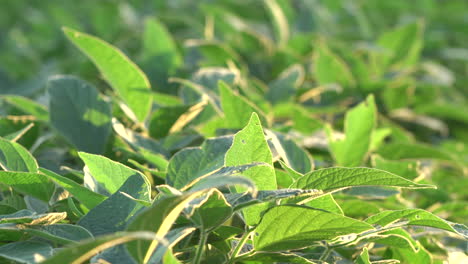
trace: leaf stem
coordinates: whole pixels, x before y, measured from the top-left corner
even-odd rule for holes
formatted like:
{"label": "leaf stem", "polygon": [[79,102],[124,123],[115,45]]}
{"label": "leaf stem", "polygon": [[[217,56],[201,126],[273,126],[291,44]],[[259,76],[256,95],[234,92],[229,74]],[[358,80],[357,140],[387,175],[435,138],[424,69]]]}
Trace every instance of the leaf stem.
{"label": "leaf stem", "polygon": [[319,259],[319,260],[324,261],[328,258],[332,250],[332,247],[331,247],[327,245],[327,246],[324,252]]}
{"label": "leaf stem", "polygon": [[200,229],[200,238],[196,252],[195,256],[192,263],[195,264],[199,264],[201,261],[202,257],[204,253],[205,245],[207,241],[208,234],[205,230],[203,226]]}
{"label": "leaf stem", "polygon": [[248,229],[246,233],[242,236],[232,253],[230,258],[227,264],[231,264],[235,263],[235,259],[247,241],[250,235],[254,229]]}

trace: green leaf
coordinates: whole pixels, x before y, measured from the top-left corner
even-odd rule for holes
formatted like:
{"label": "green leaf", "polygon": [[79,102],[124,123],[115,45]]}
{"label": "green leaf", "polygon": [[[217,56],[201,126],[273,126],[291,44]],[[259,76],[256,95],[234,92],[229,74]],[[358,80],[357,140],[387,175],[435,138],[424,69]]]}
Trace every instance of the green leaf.
{"label": "green leaf", "polygon": [[230,204],[226,200],[223,195],[218,189],[212,189],[202,197],[191,201],[190,206],[187,210],[194,211],[190,215],[193,222],[207,232],[212,230],[225,222],[229,218],[232,216],[233,210]]}
{"label": "green leaf", "polygon": [[178,51],[175,43],[167,29],[161,22],[154,18],[149,18],[145,20],[145,29],[143,39],[143,56],[146,61],[151,61],[160,65],[157,69],[163,70],[167,73],[171,73],[182,64],[182,59]]}
{"label": "green leaf", "polygon": [[383,228],[389,226],[400,226],[411,225],[432,227],[437,228],[456,233],[465,238],[467,238],[467,227],[463,225],[451,223],[444,220],[433,214],[421,209],[406,209],[404,210],[384,211],[368,218],[364,221],[375,226],[378,226]]}
{"label": "green leaf", "polygon": [[317,263],[308,259],[297,254],[284,252],[258,252],[252,255],[242,256],[238,258],[238,261],[258,263],[285,263],[306,264],[313,264]]}
{"label": "green leaf", "polygon": [[197,228],[188,227],[185,227],[181,228],[176,228],[171,230],[165,237],[168,243],[164,245],[158,245],[158,247],[155,251],[153,255],[151,257],[149,263],[160,263],[163,258],[163,263],[165,263],[167,256],[167,252],[172,252],[172,248],[185,237],[193,233],[196,229]]}
{"label": "green leaf", "polygon": [[18,263],[37,263],[45,258],[50,257],[53,253],[53,248],[49,245],[45,243],[33,241],[21,241],[7,244],[0,247],[0,262],[3,258],[3,263],[11,263],[9,262]]}
{"label": "green leaf", "polygon": [[49,115],[48,111],[45,106],[42,105],[28,98],[22,96],[12,95],[9,95],[2,97],[5,101],[19,109],[25,113],[29,114],[37,118],[37,120],[44,121],[48,121],[49,117]]}
{"label": "green leaf", "polygon": [[71,42],[79,48],[84,54],[90,58],[102,74],[119,96],[128,106],[133,113],[135,117],[129,116],[137,121],[143,122],[148,115],[152,105],[152,97],[150,92],[151,88],[148,80],[144,73],[123,53],[119,50],[111,45],[95,37],[67,28],[62,29]]}
{"label": "green leaf", "polygon": [[[149,203],[152,200],[150,196],[151,192],[150,187],[144,175],[135,174],[129,177],[121,187],[111,196],[88,212],[84,217],[79,220],[77,224],[87,229],[95,236],[103,235],[125,230],[126,227],[130,220],[138,211],[144,207],[142,204],[134,200],[135,199],[142,200]],[[133,199],[129,198],[128,196],[132,197]]]}
{"label": "green leaf", "polygon": [[283,205],[272,208],[265,213],[260,223],[256,229],[256,234],[254,237],[254,243],[256,251],[273,251],[297,249],[313,245],[315,241],[328,240],[341,236],[356,233],[360,233],[364,231],[374,229],[371,225],[357,220],[340,215],[326,212],[305,207],[292,205]]}
{"label": "green leaf", "polygon": [[[78,154],[85,164],[92,176],[97,182],[108,190],[112,194],[116,192],[124,183],[127,180],[134,175],[139,175],[146,179],[140,172],[130,168],[120,163],[111,160],[103,156],[91,154],[83,152],[79,152]],[[148,188],[151,185],[147,182]]]}
{"label": "green leaf", "polygon": [[56,76],[48,80],[48,92],[50,96],[49,106],[51,123],[66,139],[80,150],[95,153],[103,153],[106,143],[111,131],[111,108],[109,104],[99,97],[98,92],[95,87],[84,81],[75,77],[69,76]]}
{"label": "green leaf", "polygon": [[387,160],[377,155],[373,155],[371,159],[374,167],[378,169],[384,170],[401,176],[407,179],[413,180],[419,176],[419,170],[420,165],[418,161],[407,161],[399,160],[401,161]]}
{"label": "green leaf", "polygon": [[350,168],[335,167],[331,168],[327,168],[314,171],[306,174],[291,185],[290,188],[311,189],[317,189],[322,190],[325,192],[331,192],[354,186],[384,186],[395,187],[418,188],[434,188],[431,185],[417,184],[399,176],[382,170],[370,168]]}
{"label": "green leaf", "polygon": [[377,44],[384,49],[384,53],[378,57],[381,67],[387,67],[398,62],[402,66],[412,66],[418,61],[422,46],[423,39],[422,34],[423,25],[420,21],[415,23],[411,23],[391,31],[386,32],[378,38]]}
{"label": "green leaf", "polygon": [[339,205],[337,203],[333,197],[330,193],[316,198],[304,204],[306,205],[313,208],[325,210],[329,212],[341,215],[344,215],[343,211]]}
{"label": "green leaf", "polygon": [[349,68],[341,58],[334,54],[329,49],[324,43],[320,43],[317,47],[314,58],[314,75],[320,85],[325,85],[335,83],[347,88],[355,86],[355,80]]}
{"label": "green leaf", "polygon": [[17,191],[26,195],[30,195],[43,201],[48,202],[52,195],[55,189],[54,184],[49,180],[47,176],[39,173],[18,172],[4,171],[0,171],[0,183],[6,184],[10,186]]}
{"label": "green leaf", "polygon": [[[258,190],[277,190],[276,175],[272,163],[272,154],[266,141],[258,115],[253,113],[248,124],[234,136],[233,144],[226,154],[225,161],[225,166],[235,166],[257,162],[264,162],[270,166],[258,166],[251,168],[243,173],[243,175],[251,179],[256,185]],[[245,209],[243,213],[247,224],[254,225],[259,222],[261,213],[268,208],[268,204],[261,204]],[[242,188],[236,187],[237,192],[243,192]]]}
{"label": "green leaf", "polygon": [[229,120],[228,125],[233,128],[241,128],[249,121],[251,117],[254,112],[258,114],[263,124],[268,125],[267,119],[260,109],[241,95],[234,92],[225,82],[221,81],[218,83],[220,94],[221,100],[221,104],[226,120]]}
{"label": "green leaf", "polygon": [[21,210],[12,214],[6,215],[0,215],[0,224],[14,223],[18,224],[37,225],[46,224],[52,225],[66,218],[66,213],[58,213],[60,212],[55,213],[37,214],[29,210]]}
{"label": "green leaf", "polygon": [[283,160],[287,166],[291,168],[300,173],[305,173],[309,172],[313,169],[313,165],[312,158],[308,152],[301,148],[290,138],[279,133],[271,132],[266,132],[274,146],[276,151]]}
{"label": "green leaf", "polygon": [[2,234],[0,239],[3,241],[15,241],[14,237],[25,239],[29,236],[33,236],[48,240],[61,245],[65,245],[71,243],[90,238],[92,238],[91,233],[85,229],[81,227],[76,225],[64,224],[40,225],[27,225],[15,224],[12,223],[8,224],[0,224],[0,230]]}
{"label": "green leaf", "polygon": [[70,179],[65,177],[43,168],[40,168],[39,171],[48,177],[70,193],[88,209],[92,209],[93,208],[105,200],[107,197],[94,192],[83,186]]}
{"label": "green leaf", "polygon": [[24,147],[17,143],[13,142],[0,138],[0,166],[3,170],[10,171],[33,172],[37,172],[38,168],[38,164],[34,158]]}
{"label": "green leaf", "polygon": [[358,257],[354,262],[356,264],[371,264],[367,247],[364,247],[361,253]]}
{"label": "green leaf", "polygon": [[55,254],[50,258],[40,263],[45,264],[70,263],[80,264],[85,262],[93,256],[104,250],[120,244],[135,240],[153,240],[155,239],[164,243],[164,240],[158,237],[153,233],[149,232],[118,232],[110,235],[98,237],[94,239],[84,241],[77,244],[62,249]]}
{"label": "green leaf", "polygon": [[[132,223],[128,226],[127,231],[143,230],[148,231],[155,232],[157,237],[165,237],[180,214],[188,204],[192,200],[203,195],[206,191],[200,191],[202,192],[189,193],[178,196],[162,196],[154,202],[152,206],[139,214],[135,217]],[[150,258],[158,246],[159,242],[155,240],[151,242],[145,241],[138,241],[128,244],[127,248],[132,256],[139,262],[147,263]]]}
{"label": "green leaf", "polygon": [[330,150],[338,165],[348,167],[360,166],[366,158],[370,147],[372,135],[377,117],[376,109],[373,96],[369,95],[366,100],[366,101],[353,108],[346,113],[344,129],[345,131],[345,139],[336,139],[331,128],[327,126],[327,134]]}
{"label": "green leaf", "polygon": [[269,84],[269,89],[266,95],[267,99],[274,104],[278,104],[276,103],[291,101],[296,93],[298,88],[302,83],[305,76],[305,72],[303,67],[298,64],[294,64],[282,72],[279,77]]}
{"label": "green leaf", "polygon": [[[234,186],[242,186],[248,188],[251,192],[256,193],[256,187],[254,183],[248,178],[242,176],[242,172],[256,166],[268,166],[262,163],[253,163],[239,166],[227,167],[223,167],[215,171],[202,176],[194,180],[183,188],[183,190],[190,189],[191,191],[195,191],[213,188],[227,187]],[[235,175],[240,174],[239,177]]]}
{"label": "green leaf", "polygon": [[419,143],[390,143],[384,145],[379,148],[378,152],[383,158],[396,160],[401,159],[432,159],[450,161],[454,161],[454,158],[450,154],[438,149],[433,146],[423,144]]}
{"label": "green leaf", "polygon": [[212,172],[224,166],[224,158],[232,143],[232,137],[221,137],[219,138],[207,139],[202,145],[201,147],[193,148],[186,148],[178,152],[170,159],[168,167],[166,180],[167,184],[179,189],[185,186],[194,180],[202,176]]}
{"label": "green leaf", "polygon": [[189,110],[191,106],[189,105],[177,105],[179,106],[162,107],[156,110],[151,116],[150,121],[149,130],[151,137],[158,139],[167,136],[169,133],[171,128],[181,116]]}

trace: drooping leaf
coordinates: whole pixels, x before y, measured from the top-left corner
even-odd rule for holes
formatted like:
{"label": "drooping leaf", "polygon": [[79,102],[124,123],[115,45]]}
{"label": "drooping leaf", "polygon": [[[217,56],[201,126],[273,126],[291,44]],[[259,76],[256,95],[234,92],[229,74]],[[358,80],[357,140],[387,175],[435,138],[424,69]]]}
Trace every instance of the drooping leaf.
{"label": "drooping leaf", "polygon": [[[272,166],[272,154],[266,141],[260,121],[257,114],[253,113],[248,124],[234,136],[234,140],[232,146],[226,154],[225,161],[225,165],[230,166],[235,166],[253,163],[256,162],[263,162],[270,166],[258,166],[251,168],[243,173],[243,175],[251,179],[256,185],[258,190],[276,190],[277,188],[276,177],[274,169]],[[246,208],[243,213],[247,224],[254,225],[260,220],[261,213],[268,208],[268,204],[261,204],[252,207]],[[237,187],[236,191],[242,191],[242,188]]]}
{"label": "drooping leaf", "polygon": [[271,263],[285,263],[308,264],[313,264],[318,263],[301,256],[297,254],[285,252],[259,252],[252,255],[248,254],[244,256],[239,257],[238,259],[246,262],[250,262]]}
{"label": "drooping leaf", "polygon": [[172,248],[179,242],[187,236],[194,232],[197,229],[190,227],[185,227],[181,228],[177,228],[173,229],[170,231],[168,233],[165,237],[168,243],[164,245],[160,244],[157,248],[154,253],[151,257],[149,261],[149,263],[160,263],[162,259],[164,264],[165,262],[166,264],[167,254],[168,252],[172,252]]}
{"label": "drooping leaf", "polygon": [[47,224],[51,225],[56,223],[66,218],[66,213],[58,213],[60,212],[55,213],[37,214],[32,211],[23,209],[12,214],[6,215],[0,215],[0,224],[5,224],[9,223],[33,225]]}
{"label": "drooping leaf", "polygon": [[[127,180],[134,175],[139,175],[146,179],[141,173],[122,164],[111,160],[103,156],[91,154],[83,152],[79,152],[78,154],[85,164],[94,179],[107,190],[112,194],[116,192],[123,184]],[[147,182],[148,186],[149,189],[149,182]]]}
{"label": "drooping leaf", "polygon": [[298,88],[304,80],[305,74],[304,68],[300,64],[296,64],[291,66],[282,72],[279,77],[269,84],[269,89],[266,95],[267,98],[274,104],[281,102],[285,102],[290,101],[294,96]]}
{"label": "drooping leaf", "polygon": [[[150,193],[150,189],[145,177],[138,174],[136,174],[129,177],[119,189],[111,196],[88,212],[77,224],[87,229],[95,236],[103,235],[125,230],[126,226],[130,223],[130,219],[141,209],[145,206],[134,200],[137,199],[147,202],[151,202]],[[132,197],[134,199],[129,198],[128,196]]]}
{"label": "drooping leaf", "polygon": [[323,211],[300,206],[288,205],[283,205],[272,208],[265,213],[260,223],[256,229],[256,234],[254,237],[254,243],[256,251],[274,251],[296,249],[311,246],[317,241],[331,239],[341,236],[356,233],[360,233],[364,231],[374,229],[371,225],[357,220],[340,215]]}
{"label": "drooping leaf", "polygon": [[0,138],[0,166],[3,170],[7,171],[30,172],[37,172],[38,168],[38,164],[32,155],[22,146],[16,142],[12,142],[2,138]]}
{"label": "drooping leaf", "polygon": [[80,150],[93,153],[102,153],[106,145],[111,129],[111,109],[110,104],[100,98],[97,89],[90,84],[80,79],[70,76],[56,76],[48,80],[48,92],[50,96],[49,106],[51,123],[59,132],[63,136]]}
{"label": "drooping leaf", "polygon": [[367,97],[366,101],[353,108],[346,113],[344,129],[345,131],[345,135],[344,139],[336,139],[331,128],[327,126],[327,134],[330,150],[338,165],[348,167],[353,167],[361,165],[367,156],[370,147],[372,134],[374,129],[377,114],[373,96],[371,95]]}
{"label": "drooping leaf", "polygon": [[379,148],[378,152],[383,158],[395,160],[402,159],[432,159],[448,161],[454,161],[454,158],[448,153],[435,147],[419,143],[416,144],[412,143],[390,143],[384,145]]}
{"label": "drooping leaf", "polygon": [[89,209],[92,209],[106,199],[107,197],[104,196],[92,191],[70,179],[43,168],[40,168],[39,171],[48,177],[63,188],[69,192],[86,207]]}
{"label": "drooping leaf", "polygon": [[102,74],[119,96],[128,106],[133,113],[134,117],[130,116],[138,121],[143,122],[148,115],[152,104],[152,100],[150,84],[146,76],[126,55],[116,48],[109,44],[93,36],[79,32],[69,28],[62,28],[65,34],[73,44],[77,46],[96,66]]}

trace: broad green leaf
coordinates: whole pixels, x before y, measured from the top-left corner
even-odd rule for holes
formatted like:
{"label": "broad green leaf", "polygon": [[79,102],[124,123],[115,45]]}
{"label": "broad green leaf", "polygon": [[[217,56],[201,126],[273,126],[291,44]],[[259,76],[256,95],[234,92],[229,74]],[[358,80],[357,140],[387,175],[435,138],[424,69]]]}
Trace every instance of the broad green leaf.
{"label": "broad green leaf", "polygon": [[111,109],[110,104],[100,98],[97,89],[90,84],[80,79],[70,76],[56,76],[48,80],[48,92],[50,96],[49,106],[51,123],[66,139],[80,150],[95,153],[102,153],[105,147],[111,131]]}
{"label": "broad green leaf", "polygon": [[[203,195],[205,191],[189,193],[178,196],[163,196],[156,200],[150,208],[148,208],[136,216],[131,224],[127,227],[127,231],[131,231],[142,230],[154,232],[157,237],[165,237],[180,214],[189,203],[194,199]],[[152,242],[144,241],[138,241],[128,244],[127,248],[132,256],[139,262],[147,263],[154,252],[158,248],[159,241],[153,240]]]}
{"label": "broad green leaf", "polygon": [[164,264],[182,264],[174,255],[172,251],[173,250],[167,250],[165,254],[164,255],[162,262]]}
{"label": "broad green leaf", "polygon": [[401,177],[392,173],[377,169],[369,168],[352,168],[334,167],[332,168],[327,168],[314,171],[306,174],[291,185],[290,188],[311,189],[317,189],[322,190],[325,192],[331,192],[354,186],[384,186],[395,187],[418,188],[434,188],[430,185],[418,184]]}
{"label": "broad green leaf", "polygon": [[337,203],[333,197],[330,193],[316,198],[304,204],[310,207],[318,209],[322,209],[335,214],[344,215],[343,211],[339,205]]}
{"label": "broad green leaf", "polygon": [[358,257],[354,262],[356,264],[371,264],[367,247],[364,247],[361,253]]}
{"label": "broad green leaf", "polygon": [[[134,175],[139,175],[146,179],[141,173],[122,164],[111,160],[103,156],[91,154],[83,152],[79,152],[78,154],[85,164],[92,176],[97,182],[108,190],[112,194],[116,192],[124,183],[127,180]],[[149,182],[147,182],[148,186],[149,189]]]}
{"label": "broad green leaf", "polygon": [[33,172],[37,172],[38,168],[38,164],[32,155],[22,146],[16,142],[12,142],[2,138],[0,138],[0,166],[3,170],[10,171]]}
{"label": "broad green leaf", "polygon": [[186,148],[178,152],[170,159],[168,167],[166,180],[167,184],[179,189],[190,183],[194,180],[202,176],[212,172],[224,166],[224,158],[232,143],[232,137],[220,137],[218,138],[208,139],[203,143],[201,147],[191,148]]}
{"label": "broad green leaf", "polygon": [[178,105],[176,106],[162,107],[158,109],[151,115],[149,129],[150,134],[152,138],[158,139],[167,136],[170,131],[171,127],[175,124],[179,117],[189,110],[191,106],[189,105]]}
{"label": "broad green leaf", "polygon": [[272,208],[264,214],[260,223],[256,229],[256,234],[254,237],[254,246],[257,251],[275,251],[297,249],[313,245],[316,241],[325,240],[329,240],[340,236],[358,233],[373,229],[371,225],[348,217],[323,211],[300,206],[288,205],[283,205]]}
{"label": "broad green leaf", "polygon": [[7,244],[0,247],[0,261],[4,263],[37,263],[53,254],[53,248],[48,244],[42,242],[30,241],[21,241]]}
{"label": "broad green leaf", "polygon": [[403,177],[407,179],[413,180],[419,176],[420,172],[420,165],[418,161],[407,161],[401,160],[397,161],[384,159],[378,155],[374,155],[371,159],[373,164],[373,167],[393,173]]}
{"label": "broad green leaf", "polygon": [[6,215],[0,215],[0,224],[5,224],[10,223],[30,225],[37,225],[46,224],[51,225],[56,223],[66,218],[66,213],[58,213],[60,212],[55,213],[37,214],[35,212],[28,210],[21,210],[12,214]]}
{"label": "broad green leaf", "polygon": [[48,177],[56,183],[66,190],[71,194],[86,207],[90,210],[105,200],[107,197],[94,192],[83,186],[70,179],[43,168],[40,168],[39,171]]}
{"label": "broad green leaf", "polygon": [[454,159],[450,154],[433,146],[423,144],[419,143],[390,143],[384,145],[379,148],[378,152],[383,158],[396,160],[401,159],[433,159],[449,161],[453,161]]}
{"label": "broad green leaf", "polygon": [[24,239],[28,237],[36,237],[54,242],[63,245],[76,242],[85,239],[92,238],[92,234],[87,230],[81,227],[76,225],[66,224],[56,224],[48,225],[46,222],[45,225],[21,225],[11,223],[9,224],[0,224],[0,231],[2,234],[0,237],[0,241],[15,241],[14,237]]}
{"label": "broad green leaf", "polygon": [[155,233],[148,232],[119,232],[114,234],[98,237],[94,239],[86,240],[79,243],[62,249],[55,254],[50,258],[46,259],[42,264],[71,263],[78,264],[84,263],[93,256],[104,250],[112,247],[121,244],[136,240],[157,240],[163,242],[165,241],[154,234]]}
{"label": "broad green leaf", "polygon": [[143,56],[145,61],[149,61],[161,66],[154,66],[159,70],[166,75],[173,72],[178,67],[182,64],[182,59],[178,51],[175,43],[167,29],[161,22],[153,18],[149,18],[145,20],[145,29],[143,39]]}
{"label": "broad green leaf", "polygon": [[278,104],[276,103],[291,101],[294,97],[298,88],[304,80],[305,74],[304,68],[300,64],[296,64],[291,66],[282,72],[279,77],[269,84],[269,89],[266,95],[267,99],[274,104]]}
{"label": "broad green leaf", "polygon": [[150,84],[146,76],[126,55],[116,48],[109,44],[93,36],[86,34],[67,28],[62,29],[71,42],[79,48],[86,56],[90,58],[122,100],[126,103],[135,116],[136,120],[142,122],[145,120],[149,113],[152,103],[151,89]]}
{"label": "broad green leaf", "polygon": [[267,131],[267,135],[269,136],[272,143],[276,151],[286,164],[287,165],[296,171],[300,173],[305,173],[309,172],[313,169],[313,165],[312,158],[308,152],[301,148],[290,138],[279,133],[271,132]]}
{"label": "broad green leaf", "polygon": [[185,210],[190,210],[191,219],[197,226],[202,228],[206,232],[210,231],[222,224],[229,218],[232,216],[233,210],[230,204],[226,200],[222,193],[218,189],[213,189],[203,196],[203,197],[195,199],[191,201],[189,207]]}
{"label": "broad green leaf", "polygon": [[8,140],[12,142],[16,142],[33,127],[34,127],[34,123],[30,123],[30,124],[19,130],[13,133],[9,134],[5,136],[4,135],[4,139]]}
{"label": "broad green leaf", "polygon": [[267,191],[258,191],[255,196],[250,193],[238,193],[226,194],[226,198],[229,204],[231,204],[234,209],[237,210],[259,203],[270,202],[293,197],[311,198],[322,194],[321,190],[313,190],[293,189],[289,188],[287,189],[282,189]]}
{"label": "broad green leaf", "polygon": [[329,49],[324,43],[320,43],[317,47],[314,58],[314,76],[319,84],[323,86],[324,85],[335,83],[347,88],[353,87],[355,84],[355,80],[349,68],[341,58],[334,54]]}
{"label": "broad green leaf", "polygon": [[30,195],[34,197],[43,201],[48,202],[54,192],[55,188],[54,184],[50,181],[49,181],[48,177],[40,173],[18,172],[4,171],[0,171],[0,183],[6,184],[10,186],[17,191],[23,194]]}
{"label": "broad green leaf", "polygon": [[360,242],[372,243],[371,242],[389,246],[391,247],[411,249],[416,252],[416,251],[421,250],[415,240],[411,236],[408,232],[400,228],[395,229],[380,233],[361,240]]}
{"label": "broad green leaf", "polygon": [[44,121],[48,121],[49,117],[49,115],[48,111],[45,106],[42,105],[26,97],[14,95],[8,95],[8,96],[1,97],[10,104],[14,105],[17,108],[24,112],[37,118],[37,120]]}
{"label": "broad green leaf", "polygon": [[125,230],[126,227],[130,220],[138,211],[144,207],[143,205],[133,199],[142,200],[146,202],[151,202],[150,192],[150,188],[144,175],[135,174],[129,177],[119,189],[111,196],[88,212],[77,224],[87,229],[95,236],[103,235]]}
{"label": "broad green leaf", "polygon": [[[235,166],[253,163],[256,162],[263,162],[271,166],[256,166],[242,173],[242,175],[251,179],[256,185],[258,190],[277,190],[276,175],[272,163],[272,155],[265,137],[258,115],[253,113],[248,124],[234,136],[233,144],[226,154],[225,159],[225,166]],[[247,224],[254,225],[259,222],[261,213],[268,208],[268,204],[261,204],[245,209],[243,213]],[[241,188],[237,187],[236,190],[241,193]]]}
{"label": "broad green leaf", "polygon": [[412,248],[408,248],[388,247],[386,251],[384,252],[383,257],[386,259],[395,259],[403,263],[433,263],[431,255],[422,245],[420,245],[419,241],[416,241],[417,247],[418,245],[419,250],[415,252]]}
{"label": "broad green leaf", "polygon": [[468,123],[468,108],[466,105],[460,104],[453,102],[435,102],[433,103],[429,102],[426,104],[422,104],[416,107],[415,111],[418,113],[429,115],[432,117],[436,117],[449,120],[454,120],[465,123]]}
{"label": "broad green leaf", "polygon": [[189,189],[192,191],[196,191],[205,189],[226,187],[235,186],[242,186],[248,188],[251,192],[256,193],[256,187],[254,183],[248,178],[242,176],[242,172],[256,166],[268,166],[262,163],[253,163],[239,166],[227,167],[223,167],[213,172],[204,175],[194,180],[183,188],[183,190]]}
{"label": "broad green leaf", "polygon": [[241,95],[235,93],[225,82],[221,81],[218,83],[220,94],[221,100],[221,104],[225,117],[228,122],[229,127],[236,128],[241,128],[249,121],[251,117],[254,112],[258,114],[263,124],[268,126],[268,122],[265,116],[260,109]]}
{"label": "broad green leaf", "polygon": [[394,30],[386,32],[379,37],[377,44],[384,49],[383,55],[378,57],[381,67],[385,68],[393,64],[398,63],[402,66],[412,66],[418,61],[423,42],[422,32],[423,26],[421,22],[418,22],[405,25]]}
{"label": "broad green leaf", "polygon": [[412,225],[432,227],[437,228],[456,233],[465,238],[467,237],[468,230],[466,226],[458,224],[451,223],[446,221],[431,213],[421,209],[405,209],[407,210],[384,211],[368,218],[364,221],[375,226],[378,226],[383,228],[389,226],[399,226]]}
{"label": "broad green leaf", "polygon": [[345,135],[344,139],[336,139],[331,128],[327,126],[327,134],[330,150],[338,165],[348,167],[353,167],[361,165],[366,158],[370,147],[372,135],[377,117],[376,107],[374,101],[374,97],[371,95],[367,97],[366,101],[353,108],[346,113],[344,128]]}

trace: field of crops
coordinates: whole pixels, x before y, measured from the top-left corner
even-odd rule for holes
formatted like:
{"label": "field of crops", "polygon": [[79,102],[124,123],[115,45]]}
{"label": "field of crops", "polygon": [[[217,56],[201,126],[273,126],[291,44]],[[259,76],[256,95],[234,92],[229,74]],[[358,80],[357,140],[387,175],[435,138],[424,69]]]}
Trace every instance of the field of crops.
{"label": "field of crops", "polygon": [[45,1],[7,0],[0,3],[0,263],[33,263],[56,264],[72,263],[153,264],[203,263],[250,264],[274,263],[445,264],[468,263],[468,27],[468,2],[464,0],[359,0],[215,0]]}

